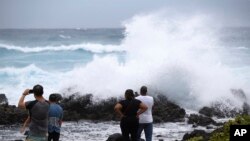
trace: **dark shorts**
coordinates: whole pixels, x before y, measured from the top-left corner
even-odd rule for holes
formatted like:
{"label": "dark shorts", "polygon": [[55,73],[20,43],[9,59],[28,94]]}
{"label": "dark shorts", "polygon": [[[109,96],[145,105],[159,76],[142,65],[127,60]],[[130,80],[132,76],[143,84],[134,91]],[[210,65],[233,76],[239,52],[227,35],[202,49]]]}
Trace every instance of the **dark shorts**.
{"label": "dark shorts", "polygon": [[47,133],[49,134],[48,139],[48,141],[52,141],[51,140],[55,141],[59,141],[60,135],[60,133],[58,133],[54,131],[54,132],[49,133],[51,132]]}

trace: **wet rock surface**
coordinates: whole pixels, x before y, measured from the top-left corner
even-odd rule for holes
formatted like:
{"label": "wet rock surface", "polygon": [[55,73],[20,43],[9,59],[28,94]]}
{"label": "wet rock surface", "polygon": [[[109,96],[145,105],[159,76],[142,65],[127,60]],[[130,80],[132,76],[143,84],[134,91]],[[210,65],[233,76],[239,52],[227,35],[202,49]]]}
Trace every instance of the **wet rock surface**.
{"label": "wet rock surface", "polygon": [[28,115],[26,110],[23,110],[18,108],[14,105],[8,105],[8,101],[4,94],[1,94],[0,97],[1,101],[0,102],[1,103],[0,106],[0,125],[10,125],[24,122],[24,121],[27,117]]}
{"label": "wet rock surface", "polygon": [[192,114],[188,117],[188,124],[194,124],[198,126],[207,126],[213,124],[211,125],[216,125],[216,123],[212,118],[200,115]]}
{"label": "wet rock surface", "polygon": [[[92,94],[80,95],[77,93],[75,94],[65,98],[61,101],[61,104],[64,110],[64,120],[70,121],[74,120],[76,121],[81,119],[102,120],[107,121],[114,120],[118,121],[119,119],[114,111],[114,105],[122,99],[120,98],[112,97],[102,100],[98,101],[94,101],[93,99],[93,95]],[[184,121],[185,114],[186,114],[185,110],[173,102],[169,101],[166,96],[162,95],[158,95],[158,96],[154,98],[155,102],[154,106],[153,113],[154,122],[158,123],[159,122],[177,122]]]}
{"label": "wet rock surface", "polygon": [[191,138],[196,137],[203,137],[203,140],[201,141],[207,141],[209,138],[210,133],[208,133],[203,130],[195,130],[190,133],[187,133],[184,135],[182,140],[185,141],[186,141]]}

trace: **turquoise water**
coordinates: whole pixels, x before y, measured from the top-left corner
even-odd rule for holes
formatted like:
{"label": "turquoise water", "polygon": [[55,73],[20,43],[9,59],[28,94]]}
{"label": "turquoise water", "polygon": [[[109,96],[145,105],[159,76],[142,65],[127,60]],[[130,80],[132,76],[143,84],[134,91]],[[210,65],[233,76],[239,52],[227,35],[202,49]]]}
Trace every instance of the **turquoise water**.
{"label": "turquoise water", "polygon": [[[113,51],[105,51],[105,47],[97,47],[95,46],[109,45],[107,44],[115,45],[119,44],[124,37],[122,29],[28,29],[24,30],[20,29],[0,29],[0,58],[1,62],[0,66],[1,68],[12,67],[16,67],[21,68],[33,64],[40,68],[48,70],[67,70],[71,69],[76,64],[85,64],[90,61],[91,61],[94,54],[100,55],[104,55],[112,52]],[[91,50],[91,47],[98,49]],[[113,52],[116,52],[115,48]]]}
{"label": "turquoise water", "polygon": [[[192,38],[193,35],[187,38],[177,32],[175,35],[171,29],[164,31],[155,30],[156,33],[147,30],[143,31],[139,29],[129,27],[124,29],[0,29],[0,93],[6,93],[10,103],[16,104],[19,95],[25,88],[29,88],[38,83],[43,84],[47,91],[46,96],[51,92],[64,92],[68,88],[76,88],[71,92],[78,91],[85,93],[96,93],[102,95],[118,95],[123,93],[126,88],[139,88],[139,86],[145,84],[161,91],[166,91],[173,94],[173,98],[178,99],[186,100],[180,93],[187,95],[195,93],[203,93],[207,96],[207,92],[214,90],[212,85],[206,88],[200,85],[221,76],[222,83],[232,81],[240,80],[239,85],[232,84],[224,85],[229,89],[235,85],[236,88],[244,88],[250,81],[250,28],[224,28],[216,31],[216,40],[216,44],[208,44],[204,43],[209,37],[203,38],[207,34],[199,33]],[[157,28],[149,26],[148,29],[152,29]],[[227,74],[229,69],[230,75]],[[185,34],[192,34],[188,32]],[[220,81],[215,80],[216,83]]]}

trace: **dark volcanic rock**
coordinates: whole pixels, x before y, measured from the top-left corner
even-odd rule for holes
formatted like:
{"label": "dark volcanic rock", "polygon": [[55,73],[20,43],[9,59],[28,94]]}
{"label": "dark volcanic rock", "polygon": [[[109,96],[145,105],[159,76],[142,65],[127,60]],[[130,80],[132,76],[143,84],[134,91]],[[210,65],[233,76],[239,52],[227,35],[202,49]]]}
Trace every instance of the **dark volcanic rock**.
{"label": "dark volcanic rock", "polygon": [[[106,141],[124,141],[122,136],[123,135],[119,133],[115,133],[111,135],[110,135]],[[144,139],[140,139],[140,141],[146,141]]]}
{"label": "dark volcanic rock", "polygon": [[[121,98],[112,97],[104,99],[98,101],[93,99],[93,94],[88,94],[82,95],[79,93],[75,93],[67,97],[61,97],[61,95],[58,95],[58,100],[61,100],[59,104],[61,105],[64,111],[64,121],[77,121],[81,119],[98,120],[106,121],[115,120],[119,120],[119,118],[116,114],[114,110],[115,105]],[[153,99],[155,99],[155,103],[153,111],[154,122],[175,122],[184,121],[184,116],[186,115],[185,110],[176,104],[168,100],[166,96],[162,95],[159,95]],[[5,113],[0,115],[0,124],[8,124],[23,123],[26,118],[27,118],[28,114],[26,110],[22,110],[16,107],[17,106],[12,106],[8,105],[8,101],[5,95],[0,95],[3,104],[0,107],[0,113]]]}
{"label": "dark volcanic rock", "polygon": [[[95,103],[96,104],[91,105],[88,110],[90,114],[89,115],[88,117],[91,119],[96,120],[117,120],[119,119],[115,112],[114,113],[114,108],[115,104],[119,101],[117,100],[119,99],[113,97],[106,99],[105,99]],[[99,111],[94,113],[93,112],[93,111]]]}
{"label": "dark volcanic rock", "polygon": [[93,95],[91,94],[87,94],[82,96],[78,93],[76,93],[64,98],[63,99],[60,103],[64,111],[64,120],[67,121],[77,121],[84,117],[87,112],[87,110],[88,106],[92,104],[92,99]]}
{"label": "dark volcanic rock", "polygon": [[244,102],[242,107],[243,109],[243,114],[250,115],[250,105],[245,102]]}
{"label": "dark volcanic rock", "polygon": [[8,100],[5,95],[6,94],[0,94],[0,114],[1,112],[0,117],[0,125],[9,125],[19,123],[23,123],[27,117],[28,115],[26,111],[27,110],[22,110],[13,105],[8,105]]}
{"label": "dark volcanic rock", "polygon": [[208,107],[204,107],[200,109],[199,112],[199,113],[209,117],[211,117],[215,115],[215,109],[213,108]]}
{"label": "dark volcanic rock", "polygon": [[[109,121],[110,120],[120,120],[114,111],[114,107],[115,105],[119,100],[118,98],[112,97],[105,99],[97,101],[93,101],[93,95],[91,94],[81,95],[78,93],[74,93],[76,94],[71,95],[68,97],[64,98],[61,102],[61,104],[64,110],[64,120],[74,120],[78,121],[80,119],[101,120]],[[155,99],[155,103],[153,111],[154,121],[157,122],[174,122],[183,121],[184,119],[185,114],[186,114],[184,109],[172,102],[168,100],[166,96],[162,95],[158,95]]]}
{"label": "dark volcanic rock", "polygon": [[221,103],[214,103],[213,106],[209,107],[204,107],[199,110],[199,113],[205,115],[209,117],[213,117],[214,116],[219,118],[232,117],[236,117],[236,115],[242,114],[242,110],[240,110],[236,108],[228,107]]}
{"label": "dark volcanic rock", "polygon": [[121,134],[119,133],[115,133],[111,135],[110,135],[106,141],[123,141],[123,138]]}
{"label": "dark volcanic rock", "polygon": [[230,99],[226,100],[227,104],[225,104],[222,102],[215,102],[209,107],[204,107],[199,110],[199,113],[205,115],[209,117],[213,117],[214,116],[219,118],[232,117],[236,117],[237,115],[244,114],[249,114],[250,112],[250,107],[248,103],[247,105],[247,99],[246,95],[242,89],[231,89],[231,92],[233,96],[237,99],[242,102],[242,109],[240,109],[233,106],[235,105],[231,105],[231,101],[229,100]]}
{"label": "dark volcanic rock", "polygon": [[67,120],[72,120],[77,121],[81,119],[100,120],[108,121],[110,120],[114,120],[116,119],[116,115],[114,111],[114,107],[117,102],[118,102],[117,98],[112,97],[110,98],[94,102],[93,99],[93,95],[91,94],[81,95],[78,93],[71,95],[68,97],[63,98],[63,99],[61,102],[61,104],[64,110],[64,120],[69,121]]}
{"label": "dark volcanic rock", "polygon": [[188,118],[188,123],[190,124],[194,124],[200,126],[206,126],[211,124],[216,125],[216,123],[212,118],[203,116],[201,115],[191,114]]}
{"label": "dark volcanic rock", "polygon": [[153,111],[153,117],[155,122],[176,122],[183,121],[186,114],[185,110],[176,104],[168,100],[168,98],[164,95],[159,95],[153,99],[155,100]]}
{"label": "dark volcanic rock", "polygon": [[203,137],[203,140],[201,141],[208,141],[209,137],[210,134],[206,132],[203,130],[194,130],[193,132],[189,133],[187,133],[184,135],[182,140],[185,141],[186,141],[191,138],[201,136]]}
{"label": "dark volcanic rock", "polygon": [[9,105],[0,105],[0,125],[7,125],[19,123],[23,123],[28,116],[27,112],[24,110],[22,110],[16,107],[17,106]]}
{"label": "dark volcanic rock", "polygon": [[0,105],[8,105],[8,99],[7,99],[5,94],[0,94]]}

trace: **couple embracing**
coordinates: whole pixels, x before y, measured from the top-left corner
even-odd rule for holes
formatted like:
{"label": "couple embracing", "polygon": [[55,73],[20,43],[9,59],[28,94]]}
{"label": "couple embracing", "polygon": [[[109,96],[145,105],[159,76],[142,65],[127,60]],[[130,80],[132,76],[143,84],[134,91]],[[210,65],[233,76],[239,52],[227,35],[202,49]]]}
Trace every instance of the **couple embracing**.
{"label": "couple embracing", "polygon": [[121,117],[121,119],[120,126],[123,138],[124,141],[130,141],[130,137],[132,141],[140,141],[141,134],[144,129],[144,131],[146,139],[146,141],[152,141],[153,125],[152,108],[154,104],[154,102],[153,97],[147,95],[147,88],[146,86],[142,86],[140,90],[140,96],[135,97],[133,90],[129,89],[125,91],[125,100],[123,100],[119,102],[115,105],[115,110]]}

